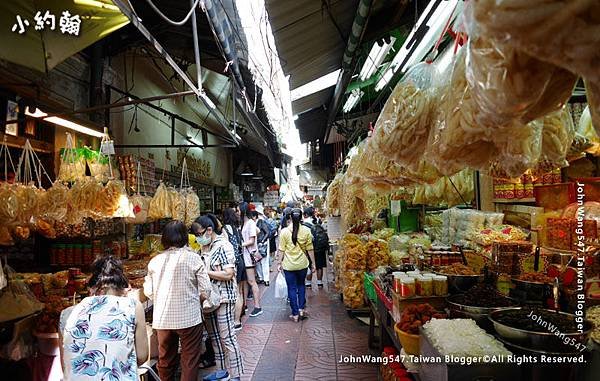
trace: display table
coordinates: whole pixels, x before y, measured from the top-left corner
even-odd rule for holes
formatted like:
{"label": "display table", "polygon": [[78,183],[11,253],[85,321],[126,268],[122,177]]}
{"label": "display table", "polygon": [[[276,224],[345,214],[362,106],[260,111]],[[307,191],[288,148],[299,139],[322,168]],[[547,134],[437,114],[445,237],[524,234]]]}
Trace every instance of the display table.
{"label": "display table", "polygon": [[[395,322],[392,317],[391,312],[387,310],[383,304],[378,301],[374,303],[369,299],[365,297],[365,302],[369,308],[370,315],[369,318],[369,331],[368,342],[369,348],[382,352],[384,347],[393,345],[400,354],[402,347],[395,333],[394,328]],[[376,322],[379,322],[377,335],[375,334]]]}

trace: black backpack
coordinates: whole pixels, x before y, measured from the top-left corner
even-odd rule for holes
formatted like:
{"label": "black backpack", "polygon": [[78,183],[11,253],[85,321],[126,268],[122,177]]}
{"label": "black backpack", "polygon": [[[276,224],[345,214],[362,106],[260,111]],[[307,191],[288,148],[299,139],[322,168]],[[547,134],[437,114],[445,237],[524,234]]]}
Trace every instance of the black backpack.
{"label": "black backpack", "polygon": [[[242,256],[242,238],[240,233],[238,229],[230,225],[226,225],[225,228],[229,241],[233,247],[236,258]],[[234,230],[232,235],[230,229]]]}
{"label": "black backpack", "polygon": [[313,224],[303,223],[304,226],[308,227],[311,231],[313,238],[313,246],[315,252],[327,252],[329,249],[329,239],[328,235],[326,231],[321,224]]}

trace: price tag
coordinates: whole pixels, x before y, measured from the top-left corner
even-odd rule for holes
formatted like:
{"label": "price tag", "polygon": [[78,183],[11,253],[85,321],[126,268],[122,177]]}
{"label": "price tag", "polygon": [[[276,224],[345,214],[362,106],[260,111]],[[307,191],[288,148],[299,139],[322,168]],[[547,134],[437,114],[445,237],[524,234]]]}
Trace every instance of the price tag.
{"label": "price tag", "polygon": [[390,207],[391,215],[395,216],[399,216],[401,213],[401,200],[391,200],[390,203]]}
{"label": "price tag", "polygon": [[105,155],[115,155],[114,142],[115,141],[110,140],[109,141],[105,141],[101,142],[100,152]]}

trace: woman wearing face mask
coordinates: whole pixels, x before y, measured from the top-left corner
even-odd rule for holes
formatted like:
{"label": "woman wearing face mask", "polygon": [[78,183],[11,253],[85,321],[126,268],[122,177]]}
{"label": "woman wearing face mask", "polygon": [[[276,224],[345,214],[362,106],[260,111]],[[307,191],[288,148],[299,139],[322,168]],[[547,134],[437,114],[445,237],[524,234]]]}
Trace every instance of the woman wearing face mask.
{"label": "woman wearing face mask", "polygon": [[235,254],[232,246],[228,240],[226,235],[222,235],[222,227],[215,215],[209,214],[196,219],[192,227],[197,236],[196,240],[202,247],[201,252],[208,269],[208,274],[212,282],[220,287],[221,303],[218,309],[206,315],[206,325],[215,353],[215,358],[219,362],[221,370],[205,377],[204,380],[215,380],[231,376],[230,380],[238,380],[243,372],[243,366],[241,354],[234,328],[235,314],[235,305],[237,297],[237,289],[235,273]]}
{"label": "woman wearing face mask", "polygon": [[281,260],[279,263],[279,271],[283,270],[285,276],[292,313],[289,318],[296,322],[306,317],[305,308],[306,301],[305,297],[306,291],[305,280],[309,264],[309,256],[312,264],[311,270],[314,274],[315,268],[315,260],[312,239],[312,233],[308,227],[301,225],[303,214],[302,210],[295,208],[286,217],[288,221],[287,226],[281,231],[279,250],[281,254]]}

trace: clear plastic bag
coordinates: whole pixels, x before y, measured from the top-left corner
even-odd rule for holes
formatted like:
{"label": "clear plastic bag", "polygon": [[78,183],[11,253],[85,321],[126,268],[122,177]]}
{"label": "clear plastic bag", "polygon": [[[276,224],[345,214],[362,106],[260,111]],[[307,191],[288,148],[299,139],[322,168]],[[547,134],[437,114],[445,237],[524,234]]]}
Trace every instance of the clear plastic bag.
{"label": "clear plastic bag", "polygon": [[89,167],[91,176],[97,180],[101,182],[107,182],[110,177],[111,179],[110,162],[108,156],[103,155],[101,152],[92,150],[88,148],[84,148],[84,154],[87,165]]}
{"label": "clear plastic bag", "polygon": [[280,299],[286,298],[287,296],[287,285],[283,272],[279,272],[276,279],[275,286],[275,298]]}
{"label": "clear plastic bag", "polygon": [[567,154],[573,142],[575,134],[575,130],[572,118],[566,109],[563,108],[531,123],[542,125],[542,145],[540,161],[550,168],[558,168],[568,166],[566,159]]}
{"label": "clear plastic bag", "polygon": [[476,120],[479,110],[474,100],[466,79],[465,52],[461,49],[456,58],[449,84],[440,90],[440,106],[438,107],[434,129],[430,135],[430,139],[426,156],[436,168],[440,172],[445,175],[452,175],[466,167],[483,170],[487,169],[492,159],[496,157],[498,152],[491,139],[492,131],[478,124]]}
{"label": "clear plastic bag", "polygon": [[344,305],[350,308],[358,308],[364,306],[364,271],[345,270],[343,274],[343,299]]}
{"label": "clear plastic bag", "polygon": [[473,3],[474,17],[480,27],[486,35],[499,41],[508,43],[539,59],[563,67],[596,83],[600,83],[600,71],[597,66],[600,59],[600,2],[593,0],[566,1],[562,0],[533,0],[527,1],[505,0],[480,0]]}
{"label": "clear plastic bag", "polygon": [[69,195],[69,203],[70,209],[68,215],[68,223],[73,224],[80,224],[84,218],[88,217],[93,218],[97,217],[96,209],[97,203],[103,188],[101,183],[94,179],[90,178],[84,178],[75,182],[75,184],[70,188]]}
{"label": "clear plastic bag", "polygon": [[110,180],[103,188],[100,192],[100,194],[97,200],[96,209],[97,214],[100,218],[123,217],[133,217],[133,207],[127,195],[124,184],[119,180]]}
{"label": "clear plastic bag", "polygon": [[161,182],[158,187],[150,203],[148,213],[149,218],[156,220],[166,218],[170,218],[172,217],[170,196],[167,188],[163,182]]}
{"label": "clear plastic bag", "polygon": [[520,176],[528,170],[536,166],[540,158],[541,153],[542,125],[533,123],[523,125],[519,122],[514,122],[510,128],[498,133],[494,142],[498,150],[498,155],[487,172],[492,175],[503,174],[496,177],[511,178],[515,178]]}
{"label": "clear plastic bag", "polygon": [[187,188],[182,191],[183,196],[185,200],[185,223],[189,228],[195,220],[197,218],[200,216],[200,202],[199,198],[197,194],[193,188]]}
{"label": "clear plastic bag", "polygon": [[341,184],[343,181],[344,173],[338,173],[334,178],[330,184],[327,189],[326,200],[326,205],[330,215],[335,215],[339,214],[341,193]]}
{"label": "clear plastic bag", "polygon": [[387,101],[376,123],[373,136],[373,144],[381,154],[406,167],[411,168],[419,165],[426,147],[434,115],[434,110],[436,103],[436,90],[433,86],[437,71],[434,65],[422,62],[416,65],[408,71],[402,81],[397,84]]}
{"label": "clear plastic bag", "polygon": [[62,181],[72,182],[85,177],[86,163],[85,156],[82,150],[76,148],[71,134],[67,133],[66,143],[66,147],[60,150],[60,165],[58,179]]}
{"label": "clear plastic bag", "polygon": [[57,180],[49,189],[45,191],[40,201],[40,216],[49,222],[61,221],[66,219],[68,211],[69,188],[63,183]]}
{"label": "clear plastic bag", "polygon": [[593,126],[597,134],[600,135],[600,85],[598,85],[600,81],[595,83],[588,80],[585,80],[586,93]]}
{"label": "clear plastic bag", "polygon": [[0,322],[10,321],[21,318],[42,310],[44,305],[38,301],[28,287],[23,281],[16,278],[16,274],[13,269],[6,265],[4,270],[8,283],[7,287],[0,292],[0,304],[2,307],[0,310]]}
{"label": "clear plastic bag", "polygon": [[131,195],[130,199],[133,209],[133,217],[127,219],[127,223],[138,224],[142,224],[148,221],[148,212],[150,203],[153,198],[139,194],[136,194],[132,196]]}
{"label": "clear plastic bag", "polygon": [[18,200],[16,192],[16,185],[5,183],[0,183],[0,220],[4,224],[9,225],[13,224],[16,220],[18,216],[19,207]]}
{"label": "clear plastic bag", "polygon": [[473,174],[471,170],[467,169],[449,177],[443,177],[431,185],[425,185],[415,186],[415,194],[413,200],[413,204],[431,205],[433,206],[440,205],[453,206],[471,202],[474,197],[474,189]]}
{"label": "clear plastic bag", "polygon": [[473,97],[480,111],[477,115],[477,122],[483,126],[494,128],[511,125],[514,119],[525,123],[529,122],[559,108],[567,102],[578,77],[556,66],[540,60],[508,44],[501,44],[485,36],[474,34],[470,39],[468,44],[467,67],[466,77],[472,90]]}

